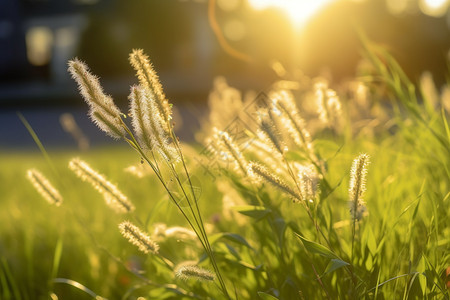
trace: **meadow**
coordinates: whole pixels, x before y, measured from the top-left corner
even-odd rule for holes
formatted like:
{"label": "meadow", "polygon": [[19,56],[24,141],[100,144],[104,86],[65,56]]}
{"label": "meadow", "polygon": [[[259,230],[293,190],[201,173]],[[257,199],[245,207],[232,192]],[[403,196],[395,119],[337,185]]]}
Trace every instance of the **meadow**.
{"label": "meadow", "polygon": [[365,41],[366,64],[345,87],[335,87],[324,79],[299,77],[282,78],[262,93],[248,93],[243,96],[222,79],[217,81],[209,99],[210,113],[198,135],[202,145],[188,145],[178,140],[172,126],[171,108],[148,58],[140,49],[132,52],[130,61],[138,76],[139,84],[131,89],[129,112],[121,113],[83,62],[71,60],[69,69],[88,105],[91,118],[105,133],[117,139],[117,147],[97,148],[87,152],[45,150],[44,144],[41,153],[31,152],[4,153],[0,154],[2,200],[0,204],[0,299],[7,299],[399,299],[449,299],[450,237],[449,217],[450,179],[450,82],[442,92],[435,87],[429,74],[416,83],[408,79],[394,59],[383,48]]}

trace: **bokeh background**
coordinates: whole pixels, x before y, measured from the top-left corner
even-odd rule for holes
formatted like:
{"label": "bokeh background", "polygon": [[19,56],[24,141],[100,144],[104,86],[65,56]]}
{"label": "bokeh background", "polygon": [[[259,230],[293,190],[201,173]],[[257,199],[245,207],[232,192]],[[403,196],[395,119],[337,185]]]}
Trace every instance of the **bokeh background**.
{"label": "bokeh background", "polygon": [[142,48],[151,58],[170,101],[174,103],[184,123],[178,135],[187,140],[191,139],[206,108],[206,101],[216,76],[224,76],[231,85],[243,90],[263,90],[280,76],[280,70],[273,66],[283,66],[287,73],[300,71],[311,77],[325,74],[337,83],[353,77],[360,61],[362,48],[357,32],[362,32],[370,39],[385,46],[400,63],[410,78],[416,83],[423,71],[430,70],[438,87],[447,79],[450,43],[450,0],[325,0],[320,1],[284,0],[41,0],[0,0],[0,149],[37,149],[31,137],[17,115],[18,110],[27,119],[46,147],[77,147],[77,142],[61,127],[61,115],[69,122],[73,119],[91,145],[112,142],[93,126],[86,115],[86,107],[67,71],[67,60],[76,56],[87,62],[94,73],[100,76],[105,90],[126,111],[129,86],[137,82],[128,61],[128,53],[135,48]]}

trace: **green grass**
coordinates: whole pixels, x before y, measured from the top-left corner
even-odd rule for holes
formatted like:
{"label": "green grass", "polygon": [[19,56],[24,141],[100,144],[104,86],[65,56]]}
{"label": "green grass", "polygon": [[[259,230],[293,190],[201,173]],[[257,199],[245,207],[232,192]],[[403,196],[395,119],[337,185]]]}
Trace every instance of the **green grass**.
{"label": "green grass", "polygon": [[[351,132],[359,117],[350,114],[353,99],[342,99],[345,120],[342,133],[328,129],[314,134],[315,153],[322,163],[320,193],[313,203],[296,203],[269,183],[256,184],[243,175],[224,167],[222,176],[213,182],[186,150],[186,164],[192,179],[196,178],[201,188],[198,204],[217,266],[224,279],[224,285],[232,299],[398,299],[449,299],[445,272],[450,265],[450,223],[449,219],[450,183],[450,136],[448,126],[448,112],[421,102],[416,89],[392,58],[383,50],[366,42],[368,57],[374,68],[371,74],[362,74],[361,78],[372,90],[372,101],[377,105],[386,100],[386,94],[379,97],[374,84],[386,84],[390,103],[382,103],[389,117],[380,127]],[[177,278],[172,270],[164,265],[164,259],[174,265],[190,260],[212,271],[212,259],[197,240],[167,238],[159,242],[161,247],[160,256],[142,254],[122,237],[116,225],[125,220],[140,220],[142,229],[152,233],[158,223],[188,227],[187,223],[154,174],[140,179],[123,171],[130,164],[138,164],[142,157],[131,149],[117,146],[80,153],[47,149],[49,161],[39,152],[1,152],[0,190],[2,194],[0,205],[0,299],[7,299],[90,299],[101,296],[110,299],[152,299],[225,298],[219,283]],[[77,155],[115,184],[136,205],[136,211],[129,215],[118,215],[107,207],[102,196],[87,183],[80,180],[67,167],[68,161]],[[365,196],[368,214],[353,225],[348,206],[348,191],[352,162],[361,152],[370,155]],[[61,192],[65,202],[59,207],[51,206],[37,193],[24,176],[29,168],[39,169]],[[285,153],[284,159],[289,166],[312,161],[302,150]],[[224,195],[237,204],[227,209],[222,202]],[[243,152],[247,160],[256,154]],[[167,180],[168,191],[173,193],[172,186]]]}
{"label": "green grass", "polygon": [[[123,247],[132,250],[118,232],[117,225],[123,218],[109,210],[102,197],[90,186],[80,181],[67,167],[69,159],[81,153],[56,152],[50,154],[57,174],[53,173],[51,168],[39,152],[8,153],[4,151],[0,157],[0,163],[2,167],[0,189],[3,193],[0,205],[1,250],[3,261],[2,268],[3,282],[8,281],[8,288],[2,288],[3,298],[8,298],[8,293],[18,293],[26,299],[48,298],[48,291],[54,289],[64,299],[67,294],[74,298],[74,288],[59,283],[51,284],[52,272],[59,277],[75,280],[99,293],[116,299],[125,290],[119,281],[131,280],[124,268],[108,257],[107,253],[98,247],[103,247],[118,255]],[[129,165],[139,163],[138,159],[130,155],[129,149],[119,148],[100,149],[81,155],[88,162],[113,182],[138,206],[138,215],[144,219],[151,216],[152,208],[158,206],[165,212],[161,214],[155,211],[152,220],[156,222],[176,222],[176,211],[162,191],[158,188],[154,178],[135,179],[122,170]],[[62,194],[65,203],[60,207],[51,206],[37,193],[25,178],[26,170],[32,167],[40,169]],[[59,242],[63,246],[58,270],[53,270],[55,248]],[[21,299],[17,295],[9,299]]]}

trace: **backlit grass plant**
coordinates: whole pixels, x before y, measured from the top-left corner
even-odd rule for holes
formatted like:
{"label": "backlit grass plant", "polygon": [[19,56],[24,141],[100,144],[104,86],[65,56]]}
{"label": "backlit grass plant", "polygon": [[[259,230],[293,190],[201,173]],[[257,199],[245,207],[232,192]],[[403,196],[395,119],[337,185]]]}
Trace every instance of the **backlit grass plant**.
{"label": "backlit grass plant", "polygon": [[[172,114],[171,106],[166,99],[158,78],[147,56],[140,50],[135,50],[129,55],[130,62],[136,71],[140,84],[131,88],[130,99],[131,130],[123,119],[127,117],[114,104],[111,97],[105,95],[96,77],[90,73],[89,69],[84,63],[77,59],[69,61],[69,71],[78,84],[80,92],[90,108],[89,114],[98,127],[114,138],[124,139],[131,147],[135,149],[144,161],[151,167],[171,199],[197,236],[216,274],[219,288],[225,298],[230,298],[228,291],[219,269],[207,234],[199,207],[196,192],[179,143],[171,124]],[[130,227],[135,225],[122,223],[122,233],[141,248],[145,248],[140,239],[131,234]],[[168,186],[168,182],[174,182],[181,194],[177,194]],[[96,180],[94,175],[93,185],[102,190],[105,184],[98,184],[100,180]],[[78,174],[83,169],[72,167]],[[70,166],[77,166],[76,160],[71,162]],[[184,182],[187,177],[188,185]],[[80,174],[87,179],[86,175]]]}
{"label": "backlit grass plant", "polygon": [[[422,78],[420,93],[389,54],[382,48],[364,40],[365,56],[370,68],[360,70],[357,78],[347,85],[346,93],[334,88],[326,80],[289,77],[281,78],[260,97],[243,97],[222,78],[217,80],[210,98],[210,113],[201,133],[206,145],[202,154],[194,154],[192,148],[180,144],[172,126],[172,109],[148,57],[140,50],[134,50],[129,58],[140,83],[130,88],[129,111],[125,114],[103,90],[97,77],[78,59],[69,61],[69,70],[89,108],[89,116],[100,129],[113,138],[123,140],[135,150],[141,163],[124,169],[115,153],[96,154],[103,164],[88,164],[89,159],[72,158],[63,168],[72,176],[61,176],[56,188],[36,169],[27,170],[27,177],[36,191],[59,210],[72,208],[75,226],[60,216],[75,239],[59,239],[54,249],[53,266],[43,289],[53,300],[59,296],[55,284],[64,283],[83,291],[94,298],[103,299],[93,291],[113,299],[328,299],[449,299],[450,227],[448,211],[450,196],[450,144],[448,83],[440,95],[428,75]],[[31,287],[22,294],[19,287],[27,285],[23,278],[38,280],[30,267],[25,276],[10,271],[20,260],[0,262],[0,298],[30,299]],[[91,189],[71,189],[90,183],[116,214],[93,203],[94,196],[100,196]],[[19,248],[26,261],[33,261],[31,242],[23,232],[24,248]],[[85,257],[87,264],[74,268],[59,258]],[[80,199],[97,209],[73,203],[73,198],[93,192],[91,196]],[[169,202],[151,185],[158,180]],[[101,234],[95,237],[85,220],[90,220]],[[78,245],[81,233],[87,233],[85,245]],[[61,273],[68,270],[73,278],[57,277]],[[106,171],[105,166],[116,167],[124,172]],[[9,218],[21,213],[16,207]],[[52,218],[45,217],[46,225]]]}
{"label": "backlit grass plant", "polygon": [[[251,247],[246,256],[240,251],[235,263],[243,266],[242,257],[247,256],[254,270],[248,264],[244,290],[265,299],[267,293],[279,299],[321,299],[408,298],[448,299],[446,272],[449,262],[448,239],[443,236],[448,232],[449,168],[450,131],[445,97],[438,101],[435,92],[430,95],[423,94],[423,102],[419,101],[413,85],[390,55],[377,46],[365,41],[367,59],[373,66],[372,73],[361,76],[352,102],[340,100],[336,93],[320,80],[306,91],[280,89],[277,82],[267,95],[263,106],[247,113],[255,116],[257,127],[248,126],[245,130],[246,138],[228,131],[212,135],[208,141],[218,157],[223,157],[221,171],[225,176],[218,180],[230,180],[248,205],[235,205],[234,210],[250,218],[252,226],[234,229],[244,236],[252,236]],[[293,92],[316,98],[316,114],[312,117],[309,103],[293,100]],[[418,174],[410,173],[412,166],[392,168],[396,160],[410,160]],[[368,89],[380,90],[379,83],[386,84],[387,93],[378,98],[376,94],[368,95]],[[419,180],[422,166],[430,171],[434,165],[436,175]],[[391,178],[379,178],[371,174],[385,167]],[[391,190],[402,190],[407,197],[382,191],[387,185]],[[229,119],[231,129],[236,117],[246,123],[246,117],[238,113]],[[384,124],[384,132],[380,131],[380,121],[390,114],[392,121]],[[434,209],[433,217],[418,214],[419,206],[430,212]],[[260,276],[269,278],[264,289],[260,284]],[[365,123],[367,127],[355,131],[357,123]],[[235,104],[250,109],[251,102]],[[304,114],[309,117],[305,122],[299,107],[305,109]],[[346,215],[339,206],[345,206],[344,202],[348,203]],[[376,113],[381,119],[366,120]],[[354,105],[359,105],[366,112],[356,111]],[[241,166],[248,166],[244,177]],[[342,164],[352,157],[354,163]],[[424,205],[422,198],[426,196],[429,202]],[[427,224],[434,216],[439,220]],[[341,185],[349,188],[343,194]],[[383,150],[387,142],[389,153]],[[373,103],[366,103],[371,95]],[[393,165],[379,165],[391,161]],[[226,90],[216,94],[227,95]],[[233,219],[225,224],[232,226]],[[426,144],[414,134],[426,140]],[[310,283],[314,283],[315,289],[311,289]],[[216,110],[210,115],[219,115]],[[425,153],[433,158],[424,158]]]}
{"label": "backlit grass plant", "polygon": [[[394,258],[388,251],[389,226],[402,226],[401,215],[394,225],[387,220],[375,223],[380,227],[371,228],[370,206],[366,203],[378,201],[373,192],[366,195],[366,183],[369,190],[375,186],[368,175],[369,154],[353,152],[345,148],[352,145],[351,126],[355,116],[351,115],[350,102],[344,103],[327,83],[319,80],[311,85],[310,90],[315,99],[318,130],[307,125],[313,117],[303,118],[301,109],[303,103],[295,101],[293,90],[275,87],[268,92],[265,105],[247,113],[252,114],[256,124],[246,128],[244,140],[237,141],[231,132],[218,128],[206,130],[213,133],[209,139],[212,153],[223,162],[220,181],[229,179],[245,204],[228,208],[248,217],[244,227],[236,227],[231,219],[217,219],[213,230],[207,230],[198,202],[197,191],[171,122],[171,107],[164,94],[159,80],[148,59],[141,50],[134,50],[130,56],[130,61],[138,75],[139,85],[131,87],[129,112],[132,128],[128,127],[126,117],[103,92],[96,77],[92,75],[85,64],[76,59],[69,62],[69,69],[90,109],[90,116],[97,125],[110,136],[125,140],[153,170],[169,196],[197,237],[215,273],[187,261],[176,264],[158,251],[159,247],[151,238],[132,223],[126,222],[120,224],[122,234],[143,251],[157,254],[156,258],[178,278],[197,278],[202,282],[193,289],[194,294],[183,294],[219,298],[305,299],[338,298],[358,299],[383,297],[386,284],[396,280],[395,286],[404,285],[400,293],[396,287],[390,295],[407,297],[418,293],[426,297],[449,296],[432,272],[437,272],[425,254],[412,256],[408,264],[421,271],[405,270],[405,262],[397,261],[398,273],[388,278],[392,270],[383,255]],[[402,99],[414,118],[425,127],[440,145],[439,151],[448,151],[448,139],[445,135],[446,117],[443,111],[441,127],[428,122],[417,100],[413,103],[405,98],[412,97],[412,87],[392,61],[391,72],[383,75],[387,81],[392,76],[391,86],[394,94]],[[400,127],[404,126],[400,108],[394,103],[392,112]],[[220,293],[201,285],[217,280]],[[369,58],[376,67],[381,62],[374,53],[368,50]],[[367,148],[361,147],[358,151],[373,152],[374,145]],[[344,152],[348,165],[338,162]],[[340,193],[341,185],[348,186],[348,193]],[[398,283],[403,276],[408,279],[405,285]],[[347,213],[343,215],[340,206],[347,207]],[[165,229],[155,236],[168,235]],[[433,261],[439,263],[441,273],[443,259]],[[233,244],[217,241],[227,239]],[[376,159],[371,168],[377,169]],[[379,72],[386,72],[384,68],[379,67]],[[443,237],[436,232],[438,240]],[[172,187],[175,182],[177,193]]]}

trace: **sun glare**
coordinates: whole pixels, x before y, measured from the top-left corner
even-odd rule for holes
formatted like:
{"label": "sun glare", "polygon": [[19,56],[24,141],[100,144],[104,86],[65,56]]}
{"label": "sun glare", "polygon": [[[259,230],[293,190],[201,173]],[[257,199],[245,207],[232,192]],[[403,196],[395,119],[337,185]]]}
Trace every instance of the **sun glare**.
{"label": "sun glare", "polygon": [[447,11],[450,1],[448,0],[420,0],[419,2],[419,6],[423,13],[427,14],[428,15],[436,17],[440,17],[444,15]]}
{"label": "sun glare", "polygon": [[449,1],[446,0],[426,0],[424,1],[427,6],[431,8],[438,8],[444,5]]}
{"label": "sun glare", "polygon": [[328,4],[336,0],[313,0],[315,1],[307,0],[248,0],[249,4],[254,8],[258,10],[262,10],[270,7],[282,9],[290,18],[295,25],[301,25],[305,23],[316,13],[327,4]]}

